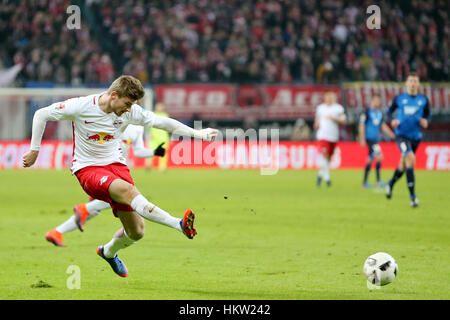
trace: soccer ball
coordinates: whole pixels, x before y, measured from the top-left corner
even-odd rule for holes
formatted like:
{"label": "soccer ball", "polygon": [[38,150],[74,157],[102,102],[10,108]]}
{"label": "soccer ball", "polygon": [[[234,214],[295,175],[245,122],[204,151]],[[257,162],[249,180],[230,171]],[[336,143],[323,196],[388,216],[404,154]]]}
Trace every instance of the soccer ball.
{"label": "soccer ball", "polygon": [[383,286],[388,284],[392,282],[396,278],[398,271],[398,266],[394,258],[390,255],[383,252],[379,252],[372,255],[367,258],[364,264],[363,271],[369,283],[373,285],[379,286]]}

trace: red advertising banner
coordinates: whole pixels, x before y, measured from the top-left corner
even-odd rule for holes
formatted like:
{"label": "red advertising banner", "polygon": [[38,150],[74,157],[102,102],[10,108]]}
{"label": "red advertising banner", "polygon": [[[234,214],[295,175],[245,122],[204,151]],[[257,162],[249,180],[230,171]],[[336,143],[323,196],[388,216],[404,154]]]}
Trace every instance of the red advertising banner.
{"label": "red advertising banner", "polygon": [[[173,143],[170,149],[169,167],[214,167],[226,169],[257,169],[263,167],[274,166],[280,170],[289,169],[316,169],[319,165],[319,154],[317,142],[299,142],[281,141],[274,145],[269,143],[263,145],[251,142],[216,142],[210,143],[202,142],[183,141]],[[416,168],[430,170],[450,170],[450,143],[425,143],[420,144],[416,154]],[[367,147],[363,147],[357,142],[339,142],[329,165],[334,169],[345,169],[364,168],[368,153]],[[379,144],[383,153],[383,168],[395,169],[400,161],[400,152],[395,142],[384,142]],[[188,156],[182,151],[187,150]]]}
{"label": "red advertising banner", "polygon": [[[336,93],[338,102],[342,104],[349,113],[359,113],[369,105],[371,96],[376,92],[381,95],[383,106],[388,107],[395,95],[402,93],[405,89],[404,83],[390,82],[353,82],[340,85],[323,86],[319,85],[286,85],[282,84],[266,85],[241,85],[221,84],[217,85],[195,84],[165,85],[155,85],[154,90],[158,100],[164,103],[167,111],[174,118],[191,118],[196,115],[206,119],[241,119],[247,115],[260,120],[281,119],[314,118],[316,107],[323,102],[323,94],[327,91],[332,91]],[[420,92],[429,98],[432,114],[450,114],[450,83],[421,83]]]}
{"label": "red advertising banner", "polygon": [[197,115],[205,119],[212,118],[221,118],[226,119],[235,117],[235,112],[233,108],[235,105],[235,86],[230,84],[220,85],[206,85],[202,84],[196,85],[183,84],[179,85],[155,85],[154,90],[159,102],[164,103],[166,111],[172,118],[190,118]]}
{"label": "red advertising banner", "polygon": [[167,111],[173,118],[190,118],[197,115],[205,119],[240,119],[246,116],[251,116],[257,119],[283,119],[314,118],[316,108],[323,100],[323,94],[327,91],[332,91],[336,93],[338,102],[342,102],[340,86],[292,85],[209,85],[199,84],[197,85],[155,85],[154,89],[158,100],[164,103]]}
{"label": "red advertising banner", "polygon": [[[389,106],[395,96],[395,95],[403,93],[405,89],[404,83],[390,82],[353,82],[349,83],[344,83],[342,86],[343,93],[345,97],[345,106],[349,112],[357,112],[369,106],[371,97],[375,92],[381,95],[382,102],[385,107]],[[432,114],[450,114],[450,83],[422,83],[419,92],[427,96],[429,100]]]}
{"label": "red advertising banner", "polygon": [[[287,169],[294,170],[317,169],[319,160],[319,155],[316,142],[299,142],[281,141],[277,143],[237,142],[227,142],[223,141],[207,142],[185,140],[172,142],[168,151],[169,156],[168,167],[197,168],[246,169],[270,169],[274,172]],[[422,142],[416,152],[416,168],[428,170],[450,170],[450,143],[444,143]],[[71,167],[72,143],[64,141],[43,141],[35,168],[46,169],[59,169]],[[357,142],[339,142],[331,161],[331,168],[336,169],[364,168],[367,157],[367,147],[361,147]],[[0,141],[0,169],[17,169],[22,167],[22,156],[29,148],[30,141]],[[383,168],[395,169],[401,156],[396,144],[392,142],[380,143],[383,154]],[[145,163],[144,159],[135,158],[131,151],[130,158],[131,167],[143,167]],[[157,156],[152,160],[157,161]]]}
{"label": "red advertising banner", "polygon": [[333,91],[337,96],[337,102],[342,103],[340,86],[328,86],[306,85],[265,85],[261,87],[263,91],[267,96],[267,107],[266,118],[271,119],[277,118],[282,119],[288,118],[295,119],[300,117],[305,118],[313,118],[315,115],[316,107],[323,102],[323,96],[326,91]]}
{"label": "red advertising banner", "polygon": [[[71,141],[42,141],[41,148],[38,157],[34,166],[35,168],[46,169],[59,169],[71,167],[73,148]],[[30,141],[0,141],[0,169],[21,168],[22,166],[22,155],[30,149]]]}

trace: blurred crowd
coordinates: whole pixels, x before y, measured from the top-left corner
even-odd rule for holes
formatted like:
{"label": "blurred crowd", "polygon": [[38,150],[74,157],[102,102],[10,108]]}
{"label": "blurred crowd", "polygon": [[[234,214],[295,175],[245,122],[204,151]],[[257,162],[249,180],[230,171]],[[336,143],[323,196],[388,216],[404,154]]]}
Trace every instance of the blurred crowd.
{"label": "blurred crowd", "polygon": [[24,66],[19,76],[24,81],[50,81],[60,84],[107,83],[120,74],[132,74],[145,83],[202,82],[274,83],[314,83],[325,84],[353,80],[387,80],[402,81],[407,73],[413,70],[423,79],[429,81],[448,81],[450,70],[450,25],[448,21],[450,5],[448,0],[421,0],[376,1],[381,9],[381,30],[369,30],[365,24],[370,15],[365,9],[374,2],[370,0],[277,1],[271,0],[101,0],[79,1],[82,10],[81,29],[69,31],[66,26],[68,0],[4,1],[0,3],[0,69],[20,63]]}

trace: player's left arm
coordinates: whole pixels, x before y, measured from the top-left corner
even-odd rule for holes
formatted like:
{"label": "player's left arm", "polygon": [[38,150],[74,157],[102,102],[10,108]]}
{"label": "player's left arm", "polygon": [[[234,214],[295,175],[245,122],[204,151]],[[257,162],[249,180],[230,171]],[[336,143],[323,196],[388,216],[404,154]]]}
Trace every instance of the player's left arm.
{"label": "player's left arm", "polygon": [[218,134],[218,129],[208,128],[198,130],[185,125],[177,120],[167,117],[155,116],[153,127],[167,131],[171,133],[177,134],[183,136],[188,136],[205,140],[213,140]]}
{"label": "player's left arm", "polygon": [[339,106],[339,107],[341,110],[337,116],[331,118],[333,121],[340,125],[346,125],[347,123],[347,118],[344,110],[342,106]]}
{"label": "player's left arm", "polygon": [[133,124],[149,127],[154,127],[160,129],[179,135],[184,136],[188,136],[205,140],[213,140],[218,134],[218,129],[208,128],[198,130],[185,125],[179,121],[171,118],[159,116],[150,111],[146,111],[136,105],[137,107],[133,106],[131,118]]}
{"label": "player's left arm", "polygon": [[420,124],[422,128],[427,129],[431,118],[431,113],[430,109],[429,102],[428,98],[426,98],[426,103],[425,103],[422,116],[420,120]]}

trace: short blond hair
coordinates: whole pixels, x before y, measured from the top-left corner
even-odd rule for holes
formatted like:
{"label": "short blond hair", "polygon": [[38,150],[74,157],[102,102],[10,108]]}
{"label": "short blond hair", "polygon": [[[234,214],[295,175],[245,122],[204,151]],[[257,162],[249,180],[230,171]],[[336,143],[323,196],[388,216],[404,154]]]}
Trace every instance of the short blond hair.
{"label": "short blond hair", "polygon": [[120,98],[125,97],[132,99],[134,101],[141,99],[144,95],[144,89],[140,80],[132,76],[128,75],[122,75],[113,82],[106,93],[110,94],[115,90]]}

